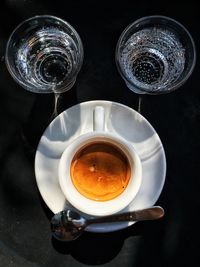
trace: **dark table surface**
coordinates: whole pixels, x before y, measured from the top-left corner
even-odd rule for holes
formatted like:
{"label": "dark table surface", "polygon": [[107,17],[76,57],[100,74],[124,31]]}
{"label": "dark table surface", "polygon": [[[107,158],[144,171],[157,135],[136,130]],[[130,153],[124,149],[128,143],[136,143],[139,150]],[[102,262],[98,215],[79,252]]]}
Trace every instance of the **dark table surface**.
{"label": "dark table surface", "polygon": [[126,0],[117,2],[105,1],[75,1],[21,0],[5,0],[0,3],[0,266],[28,267],[95,266],[99,265],[104,266],[200,266],[200,239],[198,213],[200,209],[200,181],[199,172],[200,162],[199,158],[200,142],[200,119],[199,66],[198,57],[195,69],[188,81],[181,88],[170,94],[156,96],[144,95],[142,99],[141,113],[152,125],[160,136],[166,153],[167,163],[167,170],[166,181],[162,192],[156,204],[163,206],[166,212],[164,219],[160,221],[148,222],[141,222],[122,230],[116,232],[100,234],[87,232],[79,239],[71,243],[61,243],[51,238],[49,223],[52,213],[45,204],[39,193],[36,183],[34,171],[34,158],[37,145],[44,130],[49,124],[54,105],[54,98],[52,94],[40,95],[28,92],[16,84],[7,71],[5,64],[4,55],[6,43],[11,32],[21,21],[32,16],[42,14],[50,14],[60,17],[73,25],[81,36],[84,46],[85,54],[83,66],[74,87],[60,97],[59,113],[77,103],[92,100],[108,100],[118,102],[137,110],[138,106],[138,96],[128,89],[119,74],[115,65],[114,54],[116,43],[122,31],[129,23],[143,16],[159,14],[171,17],[182,23],[191,33],[199,53],[199,20],[198,1],[183,1],[179,3],[166,1],[130,1],[130,5]]}

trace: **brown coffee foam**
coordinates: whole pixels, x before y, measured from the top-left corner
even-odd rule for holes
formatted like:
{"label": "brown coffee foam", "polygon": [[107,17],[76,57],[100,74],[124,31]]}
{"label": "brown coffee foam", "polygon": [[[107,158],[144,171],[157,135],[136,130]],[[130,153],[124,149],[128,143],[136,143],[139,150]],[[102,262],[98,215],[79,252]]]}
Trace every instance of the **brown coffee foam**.
{"label": "brown coffee foam", "polygon": [[103,201],[110,200],[118,196],[124,191],[127,186],[130,179],[131,171],[130,165],[128,160],[124,153],[118,148],[111,144],[103,142],[97,142],[88,145],[80,150],[76,154],[72,161],[71,168],[70,170],[71,174],[72,181],[77,190],[84,196],[90,199],[98,201]]}

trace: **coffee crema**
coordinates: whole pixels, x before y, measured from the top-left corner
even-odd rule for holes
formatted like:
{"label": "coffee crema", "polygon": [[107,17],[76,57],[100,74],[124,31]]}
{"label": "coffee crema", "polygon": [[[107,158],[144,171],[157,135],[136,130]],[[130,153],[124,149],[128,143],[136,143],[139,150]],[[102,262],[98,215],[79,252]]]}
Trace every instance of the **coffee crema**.
{"label": "coffee crema", "polygon": [[128,184],[130,179],[131,174],[131,170],[129,162],[125,154],[119,149],[115,146],[109,143],[105,142],[96,142],[85,146],[77,152],[72,161],[70,169],[71,177],[73,183],[78,192],[87,198],[97,201],[105,201],[110,200],[120,195],[124,191]]}

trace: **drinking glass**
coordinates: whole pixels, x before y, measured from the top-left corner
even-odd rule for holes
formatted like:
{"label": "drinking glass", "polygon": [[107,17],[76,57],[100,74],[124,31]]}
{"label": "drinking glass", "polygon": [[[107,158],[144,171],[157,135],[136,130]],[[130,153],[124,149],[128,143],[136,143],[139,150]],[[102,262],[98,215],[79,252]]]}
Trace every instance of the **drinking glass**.
{"label": "drinking glass", "polygon": [[135,21],[126,28],[122,33],[118,41],[116,49],[116,64],[119,72],[129,89],[138,94],[159,94],[172,92],[186,82],[194,68],[196,60],[196,52],[194,42],[189,32],[183,25],[171,18],[163,16],[147,16]]}
{"label": "drinking glass", "polygon": [[67,22],[57,17],[46,15],[37,16],[27,19],[17,26],[11,34],[7,43],[5,59],[7,67],[14,80],[27,90],[37,93],[61,93],[70,89],[74,85],[77,76],[81,68],[83,60],[83,46],[80,37],[74,28]]}

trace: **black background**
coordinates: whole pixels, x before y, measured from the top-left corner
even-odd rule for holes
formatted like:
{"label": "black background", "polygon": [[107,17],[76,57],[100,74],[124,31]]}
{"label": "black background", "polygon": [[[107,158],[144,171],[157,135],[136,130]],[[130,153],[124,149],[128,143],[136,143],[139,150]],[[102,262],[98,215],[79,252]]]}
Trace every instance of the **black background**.
{"label": "black background", "polygon": [[160,197],[156,204],[163,206],[166,212],[164,219],[160,221],[138,223],[126,229],[112,233],[102,234],[86,233],[79,239],[71,243],[61,243],[51,238],[49,224],[52,213],[46,206],[41,198],[36,185],[34,171],[34,160],[35,150],[42,134],[49,123],[54,105],[54,95],[39,95],[28,92],[16,84],[9,74],[5,66],[4,56],[6,43],[11,32],[21,21],[35,15],[46,14],[58,16],[72,24],[80,35],[83,42],[85,55],[83,66],[74,87],[69,91],[63,94],[59,103],[59,112],[77,103],[92,100],[108,100],[122,103],[134,109],[138,109],[138,96],[128,89],[116,69],[114,57],[115,47],[120,34],[126,26],[138,18],[148,15],[164,15],[175,19],[182,23],[191,33],[195,41],[198,55],[199,49],[199,16],[198,1],[138,1],[88,1],[8,0],[0,2],[0,266],[29,267],[101,266],[160,266],[199,266],[200,241],[199,224],[197,217],[200,210],[200,181],[199,172],[200,162],[199,158],[200,142],[200,120],[199,65],[198,56],[195,69],[188,81],[181,88],[170,94],[156,96],[144,95],[142,99],[141,114],[145,116],[155,129],[161,138],[167,156],[167,173],[165,185]]}

